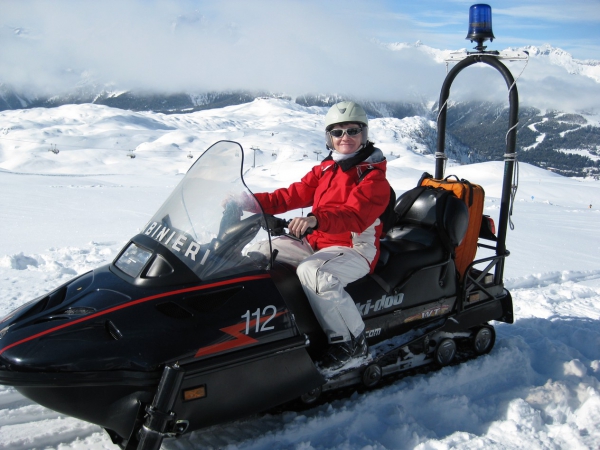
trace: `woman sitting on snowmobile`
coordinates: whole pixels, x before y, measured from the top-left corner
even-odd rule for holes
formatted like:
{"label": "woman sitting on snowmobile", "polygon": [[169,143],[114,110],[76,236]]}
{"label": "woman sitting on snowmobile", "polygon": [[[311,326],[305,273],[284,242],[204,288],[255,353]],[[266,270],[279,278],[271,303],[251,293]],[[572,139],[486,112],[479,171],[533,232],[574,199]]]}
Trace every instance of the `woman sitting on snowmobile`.
{"label": "woman sitting on snowmobile", "polygon": [[[278,251],[277,259],[296,266],[299,279],[319,322],[326,334],[330,345],[319,365],[324,369],[338,369],[352,360],[366,357],[368,352],[362,317],[353,300],[343,287],[373,271],[379,255],[379,240],[382,228],[380,217],[389,202],[390,188],[386,178],[386,161],[381,151],[368,140],[368,120],[364,109],[354,102],[342,102],[331,107],[325,118],[327,148],[332,152],[299,181],[286,188],[278,189],[271,193],[259,193],[255,195],[266,214],[277,214],[296,209],[313,206],[307,217],[296,217],[289,224],[290,233],[300,238],[310,227],[314,232],[301,241],[283,236],[272,240],[272,247]],[[269,254],[268,241],[258,244],[251,250]]]}

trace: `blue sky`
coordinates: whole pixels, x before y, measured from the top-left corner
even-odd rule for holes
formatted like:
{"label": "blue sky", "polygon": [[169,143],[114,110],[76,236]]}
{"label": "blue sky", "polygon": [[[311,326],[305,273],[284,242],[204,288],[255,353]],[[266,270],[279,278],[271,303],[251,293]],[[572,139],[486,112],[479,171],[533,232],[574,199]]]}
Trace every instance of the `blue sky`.
{"label": "blue sky", "polygon": [[[487,2],[492,8],[494,34],[497,39],[488,47],[498,49],[531,45],[542,46],[545,42],[569,52],[576,58],[600,60],[600,0],[503,0]],[[382,13],[388,11],[393,13],[380,16],[381,38],[385,40],[408,39],[413,35],[413,41],[419,39],[428,45],[438,48],[451,48],[470,45],[469,41],[460,42],[467,35],[469,6],[478,2],[455,0],[428,0],[410,1],[388,0],[381,2]],[[395,31],[394,22],[399,26]]]}

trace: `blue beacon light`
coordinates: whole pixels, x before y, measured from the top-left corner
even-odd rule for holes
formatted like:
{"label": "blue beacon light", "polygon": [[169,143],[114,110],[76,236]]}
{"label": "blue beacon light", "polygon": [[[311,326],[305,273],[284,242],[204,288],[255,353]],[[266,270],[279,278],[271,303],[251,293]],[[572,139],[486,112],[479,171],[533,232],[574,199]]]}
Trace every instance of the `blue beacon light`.
{"label": "blue beacon light", "polygon": [[485,49],[487,47],[482,44],[487,40],[493,41],[494,37],[492,29],[492,15],[491,6],[484,4],[475,4],[470,7],[469,14],[469,25],[468,34],[466,38],[472,42],[477,42],[476,50],[482,53]]}

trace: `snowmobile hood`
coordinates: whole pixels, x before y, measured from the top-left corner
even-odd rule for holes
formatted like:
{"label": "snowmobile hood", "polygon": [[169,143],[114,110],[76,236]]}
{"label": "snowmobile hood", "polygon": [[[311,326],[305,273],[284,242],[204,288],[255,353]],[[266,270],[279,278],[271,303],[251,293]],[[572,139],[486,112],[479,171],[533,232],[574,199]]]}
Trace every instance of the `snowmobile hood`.
{"label": "snowmobile hood", "polygon": [[[151,220],[126,244],[113,263],[82,275],[16,310],[0,321],[0,371],[103,372],[116,370],[150,372],[170,361],[194,361],[243,346],[253,346],[259,340],[246,338],[228,341],[240,325],[248,333],[253,313],[259,308],[257,319],[270,321],[267,327],[258,327],[270,331],[259,336],[263,343],[297,335],[285,305],[271,279],[269,258],[247,257],[244,250],[254,240],[268,240],[264,214],[244,213],[231,198],[254,198],[242,179],[246,168],[241,146],[235,142],[221,141],[211,147],[198,159]],[[270,304],[261,306],[268,292],[273,300]],[[226,344],[218,346],[226,337]]]}

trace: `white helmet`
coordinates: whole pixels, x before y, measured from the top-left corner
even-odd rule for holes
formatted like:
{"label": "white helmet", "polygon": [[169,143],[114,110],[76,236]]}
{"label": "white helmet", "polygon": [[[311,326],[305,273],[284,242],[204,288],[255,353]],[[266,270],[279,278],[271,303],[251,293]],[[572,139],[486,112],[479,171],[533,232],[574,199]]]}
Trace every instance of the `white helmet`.
{"label": "white helmet", "polygon": [[361,106],[354,102],[349,101],[345,101],[336,104],[331,107],[325,117],[326,141],[327,146],[329,149],[333,149],[333,145],[331,137],[328,131],[332,129],[335,124],[356,123],[362,125],[361,143],[363,147],[366,145],[368,138],[368,121],[367,114]]}

